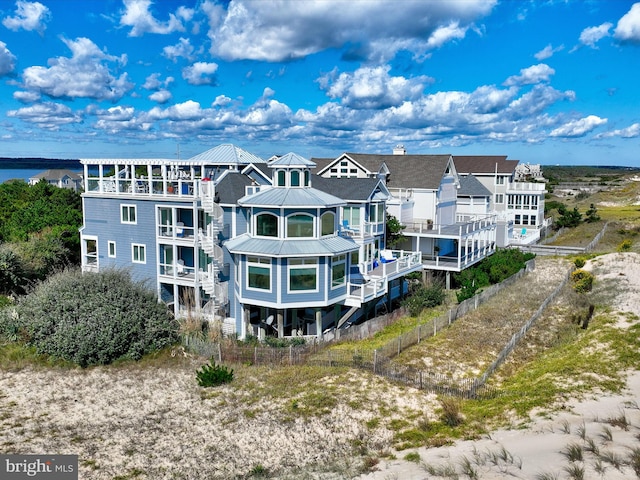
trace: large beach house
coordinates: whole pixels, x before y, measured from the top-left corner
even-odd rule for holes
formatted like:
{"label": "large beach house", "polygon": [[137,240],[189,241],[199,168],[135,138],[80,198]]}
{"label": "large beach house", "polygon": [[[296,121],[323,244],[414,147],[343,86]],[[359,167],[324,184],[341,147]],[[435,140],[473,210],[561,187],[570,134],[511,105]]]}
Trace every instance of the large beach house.
{"label": "large beach house", "polygon": [[[127,268],[135,279],[146,281],[157,290],[158,298],[171,307],[177,317],[193,313],[222,322],[223,331],[245,339],[248,335],[299,336],[320,338],[355,321],[372,316],[406,294],[405,275],[418,271],[458,272],[496,251],[497,216],[492,207],[492,192],[471,175],[460,176],[452,155],[382,155],[344,154],[336,159],[306,159],[292,152],[266,161],[234,145],[223,144],[188,159],[82,159],[84,188],[83,199],[84,224],[81,230],[82,270],[97,271],[108,268]],[[393,250],[386,245],[386,213],[396,216],[404,226],[405,242]]]}
{"label": "large beach house", "polygon": [[160,299],[172,307],[177,317],[192,311],[221,320],[225,331],[243,338],[249,335],[306,336],[321,337],[324,333],[370,313],[382,302],[390,302],[406,293],[403,276],[423,268],[420,252],[385,249],[385,208],[389,193],[383,182],[369,179],[355,180],[346,190],[342,183],[323,180],[317,189],[313,184],[313,162],[291,153],[267,162],[233,145],[221,145],[187,160],[151,159],[83,159],[85,190],[83,194],[84,225],[81,230],[82,266],[85,271],[96,271],[107,268],[128,268],[136,279],[148,281],[156,288]]}

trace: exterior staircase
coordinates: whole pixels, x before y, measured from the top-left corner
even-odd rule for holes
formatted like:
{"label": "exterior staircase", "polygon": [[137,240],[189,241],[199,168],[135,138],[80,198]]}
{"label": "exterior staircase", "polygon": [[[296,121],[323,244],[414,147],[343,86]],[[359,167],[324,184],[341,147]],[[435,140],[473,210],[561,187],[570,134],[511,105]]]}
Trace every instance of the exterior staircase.
{"label": "exterior staircase", "polygon": [[224,306],[228,301],[227,282],[220,282],[220,272],[224,264],[224,255],[223,250],[219,244],[218,235],[224,228],[223,214],[223,210],[215,201],[215,187],[213,182],[202,182],[200,199],[203,210],[206,212],[210,220],[205,229],[200,229],[198,236],[199,246],[211,260],[208,264],[206,271],[201,271],[199,280],[204,291],[212,297],[212,299],[218,307]]}

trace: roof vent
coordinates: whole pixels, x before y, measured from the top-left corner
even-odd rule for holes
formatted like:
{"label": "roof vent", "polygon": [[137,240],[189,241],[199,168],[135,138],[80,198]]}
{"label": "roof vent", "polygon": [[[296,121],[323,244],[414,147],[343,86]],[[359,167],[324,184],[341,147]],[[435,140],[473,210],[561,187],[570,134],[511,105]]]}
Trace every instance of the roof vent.
{"label": "roof vent", "polygon": [[393,153],[395,155],[406,155],[406,151],[405,146],[400,144],[395,147],[394,146]]}

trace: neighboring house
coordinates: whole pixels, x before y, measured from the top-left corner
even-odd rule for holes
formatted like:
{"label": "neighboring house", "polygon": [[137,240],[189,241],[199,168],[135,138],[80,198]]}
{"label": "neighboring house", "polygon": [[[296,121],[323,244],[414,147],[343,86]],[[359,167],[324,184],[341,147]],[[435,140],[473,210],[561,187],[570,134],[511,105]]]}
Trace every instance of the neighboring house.
{"label": "neighboring house", "polygon": [[245,338],[249,335],[302,336],[322,337],[332,329],[344,326],[361,316],[375,313],[376,307],[406,294],[404,275],[422,269],[419,252],[389,250],[385,248],[385,202],[390,195],[382,181],[354,181],[347,187],[318,179],[318,188],[314,187],[311,171],[315,164],[293,153],[275,159],[269,163],[233,145],[221,145],[187,160],[153,159],[83,159],[85,190],[83,194],[84,225],[81,230],[82,266],[84,272],[116,267],[129,268],[135,279],[147,281],[156,288],[160,299],[171,306],[177,317],[194,312],[222,321],[223,331]]}
{"label": "neighboring house", "polygon": [[537,242],[540,238],[541,232],[547,225],[544,216],[544,204],[545,184],[539,183],[518,182],[514,179],[518,160],[508,160],[506,156],[461,156],[455,155],[453,159],[458,173],[463,176],[472,175],[490,191],[492,196],[490,210],[498,215],[498,231],[497,238],[498,246],[505,246],[516,243],[529,244]]}
{"label": "neighboring house", "polygon": [[516,167],[515,174],[515,181],[529,181],[533,180],[540,181],[545,181],[542,169],[540,164],[519,163]]}
{"label": "neighboring house", "polygon": [[48,184],[63,188],[71,189],[77,192],[81,191],[82,187],[82,177],[78,174],[66,169],[49,169],[29,178],[29,184],[34,185],[44,179]]}
{"label": "neighboring house", "polygon": [[450,272],[458,272],[478,262],[496,250],[496,220],[487,207],[487,192],[478,185],[465,187],[465,200],[469,207],[473,198],[474,208],[459,208],[460,179],[451,155],[410,155],[401,147],[396,147],[393,155],[344,153],[335,159],[311,159],[319,165],[318,175],[329,178],[373,178],[383,180],[392,197],[387,201],[387,212],[395,217],[406,227],[402,234],[408,239],[404,245],[407,250],[421,252],[424,269],[446,271],[448,281]]}

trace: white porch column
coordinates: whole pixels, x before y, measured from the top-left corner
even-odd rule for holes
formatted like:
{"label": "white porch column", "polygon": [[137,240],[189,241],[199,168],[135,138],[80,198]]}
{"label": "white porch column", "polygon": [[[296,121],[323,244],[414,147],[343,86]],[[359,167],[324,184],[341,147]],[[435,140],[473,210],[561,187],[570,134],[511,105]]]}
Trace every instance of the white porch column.
{"label": "white porch column", "polygon": [[317,336],[318,339],[322,339],[323,334],[323,330],[322,313],[321,309],[316,309],[315,313],[315,317]]}

